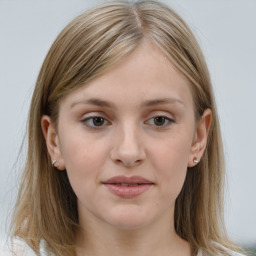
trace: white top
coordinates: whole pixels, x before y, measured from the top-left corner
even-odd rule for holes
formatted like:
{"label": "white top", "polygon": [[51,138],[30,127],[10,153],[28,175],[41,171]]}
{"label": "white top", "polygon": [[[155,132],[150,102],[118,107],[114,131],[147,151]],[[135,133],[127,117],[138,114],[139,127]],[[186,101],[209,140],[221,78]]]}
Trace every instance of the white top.
{"label": "white top", "polygon": [[[7,244],[7,243],[0,247],[0,256],[36,256],[35,252],[24,242],[20,240],[15,240],[15,242],[12,249],[11,245]],[[40,246],[40,255],[44,256],[48,256],[47,255],[43,249],[43,246]]]}
{"label": "white top", "polygon": [[[14,249],[15,253],[13,255],[13,253],[7,245],[1,246],[4,248],[0,248],[0,256],[36,256],[32,249],[23,242],[18,240],[17,243],[15,240],[15,245],[13,249]],[[233,256],[246,256],[239,253],[230,251],[230,250],[220,245],[217,245],[221,248],[226,251]],[[42,256],[47,256],[47,255],[42,248],[40,251],[40,252]],[[197,256],[204,256],[201,250],[200,249]],[[226,256],[224,255],[215,255],[218,256]]]}

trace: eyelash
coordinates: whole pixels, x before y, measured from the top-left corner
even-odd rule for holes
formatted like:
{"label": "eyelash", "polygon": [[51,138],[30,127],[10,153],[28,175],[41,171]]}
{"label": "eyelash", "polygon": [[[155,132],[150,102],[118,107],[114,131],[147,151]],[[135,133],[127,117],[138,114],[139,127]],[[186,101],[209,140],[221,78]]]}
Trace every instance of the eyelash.
{"label": "eyelash", "polygon": [[[107,124],[109,124],[109,122],[104,118],[100,116],[93,116],[86,118],[80,121],[84,124],[90,128],[96,129],[100,129],[101,128]],[[103,121],[103,125],[100,125],[98,126],[92,123],[90,125],[90,121],[92,122],[96,119],[98,118],[101,119]]]}
{"label": "eyelash", "polygon": [[[104,127],[105,126],[110,124],[104,117],[98,116],[91,116],[87,118],[81,120],[81,122],[90,128],[95,129],[100,129]],[[155,123],[151,123],[151,124],[158,128],[163,128],[168,127],[171,123],[175,123],[174,119],[172,119],[163,115],[157,115],[159,116],[155,116],[149,119],[146,123],[150,123],[151,119]],[[156,125],[155,122],[157,118],[163,118],[164,124],[162,125]],[[91,123],[90,125],[90,122],[94,122],[97,118],[101,119],[102,122],[103,120],[103,124],[101,125],[95,125],[95,123]]]}
{"label": "eyelash", "polygon": [[146,121],[149,123],[150,120],[154,120],[152,121],[155,122],[157,118],[163,118],[164,120],[164,125],[156,125],[155,123],[151,125],[154,125],[155,127],[162,128],[168,127],[170,124],[175,122],[174,119],[172,119],[163,115],[157,115],[159,116],[155,116],[149,119],[149,121]]}

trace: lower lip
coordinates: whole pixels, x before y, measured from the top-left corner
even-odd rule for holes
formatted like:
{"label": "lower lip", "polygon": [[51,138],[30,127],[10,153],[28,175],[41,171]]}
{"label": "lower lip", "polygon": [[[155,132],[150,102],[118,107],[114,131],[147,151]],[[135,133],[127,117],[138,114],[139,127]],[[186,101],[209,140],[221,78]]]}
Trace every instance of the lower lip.
{"label": "lower lip", "polygon": [[144,184],[133,186],[123,186],[115,184],[104,184],[112,193],[122,198],[132,198],[140,195],[148,190],[153,184]]}

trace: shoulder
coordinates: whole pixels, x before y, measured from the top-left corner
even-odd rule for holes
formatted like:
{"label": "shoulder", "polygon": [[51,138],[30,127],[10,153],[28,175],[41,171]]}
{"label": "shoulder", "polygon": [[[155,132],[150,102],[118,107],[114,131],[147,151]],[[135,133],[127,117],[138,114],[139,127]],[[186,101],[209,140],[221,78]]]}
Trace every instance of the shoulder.
{"label": "shoulder", "polygon": [[[217,247],[215,248],[219,248],[222,253],[219,253],[216,255],[221,256],[246,256],[246,255],[239,253],[235,251],[233,251],[228,248],[224,247],[224,246],[219,244],[215,242],[212,243]],[[207,253],[205,253],[200,249],[197,255],[198,256],[207,256]]]}
{"label": "shoulder", "polygon": [[215,243],[216,247],[218,247],[225,252],[225,254],[222,255],[225,256],[226,252],[228,254],[232,256],[246,256],[243,254],[239,253],[235,251],[233,251],[228,248],[224,247],[224,246],[217,243]]}
{"label": "shoulder", "polygon": [[[229,255],[230,256],[246,256],[246,255],[236,252],[226,249],[226,253],[218,254],[218,256],[225,256]],[[202,250],[199,250],[198,254],[196,255],[199,256],[207,256],[207,254],[203,253]]]}
{"label": "shoulder", "polygon": [[[7,242],[1,245],[0,250],[0,256],[36,256],[36,255],[32,249],[24,242],[20,240],[15,240],[11,243],[7,243]],[[44,255],[46,254],[41,254]]]}

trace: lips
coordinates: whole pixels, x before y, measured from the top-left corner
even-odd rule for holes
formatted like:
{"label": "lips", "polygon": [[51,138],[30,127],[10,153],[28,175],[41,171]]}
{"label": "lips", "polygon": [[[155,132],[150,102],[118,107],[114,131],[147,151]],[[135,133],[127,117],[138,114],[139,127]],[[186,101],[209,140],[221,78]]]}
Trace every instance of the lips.
{"label": "lips", "polygon": [[127,177],[125,176],[116,176],[112,178],[111,178],[104,182],[102,184],[107,187],[109,191],[115,195],[120,197],[123,198],[131,198],[136,197],[147,191],[148,189],[154,185],[154,183],[142,177],[138,176]]}

